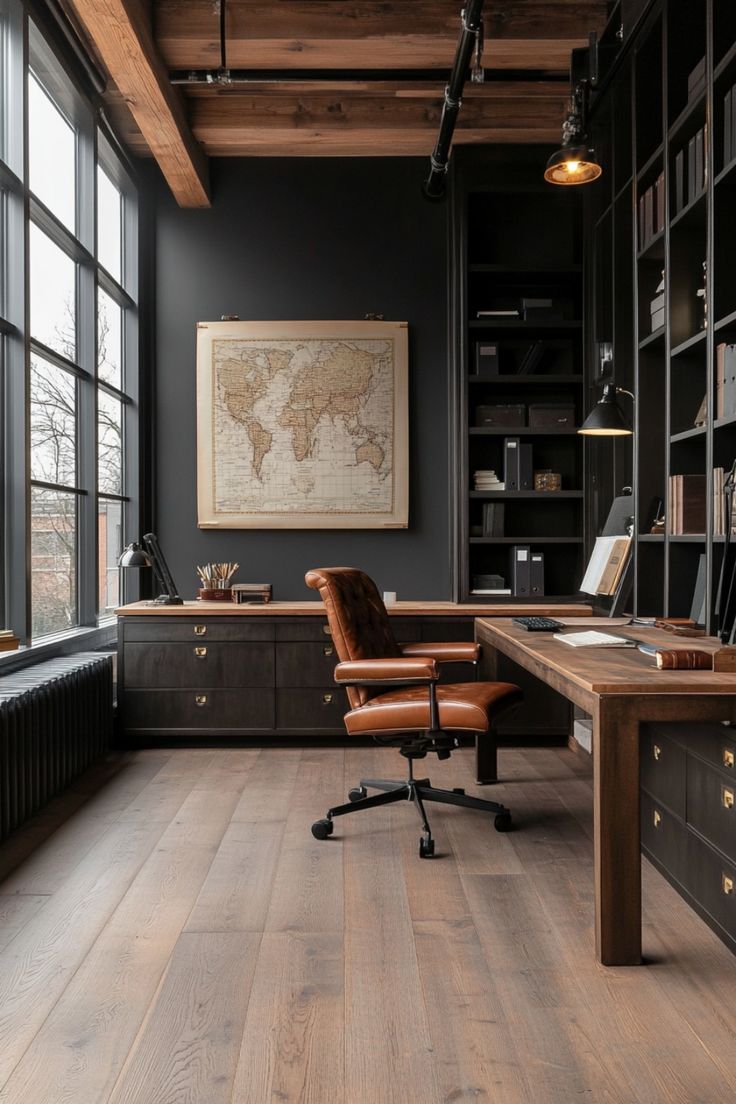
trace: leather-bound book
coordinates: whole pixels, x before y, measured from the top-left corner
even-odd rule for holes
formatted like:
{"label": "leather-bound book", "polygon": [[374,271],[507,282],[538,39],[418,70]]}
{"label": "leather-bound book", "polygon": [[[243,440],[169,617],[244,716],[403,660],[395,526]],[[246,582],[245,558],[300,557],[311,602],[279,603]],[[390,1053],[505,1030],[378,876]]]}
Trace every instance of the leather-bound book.
{"label": "leather-bound book", "polygon": [[656,650],[656,664],[659,669],[668,670],[711,670],[713,666],[713,658],[712,653],[698,650],[682,649]]}

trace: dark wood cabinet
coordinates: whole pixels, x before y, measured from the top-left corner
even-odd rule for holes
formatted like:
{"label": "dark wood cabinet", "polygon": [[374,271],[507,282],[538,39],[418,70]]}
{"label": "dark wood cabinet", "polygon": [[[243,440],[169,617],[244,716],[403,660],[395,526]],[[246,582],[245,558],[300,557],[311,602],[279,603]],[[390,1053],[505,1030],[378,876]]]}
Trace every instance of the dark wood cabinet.
{"label": "dark wood cabinet", "polygon": [[713,724],[692,725],[649,725],[643,732],[640,746],[642,795],[641,812],[642,849],[647,856],[726,943],[736,951],[736,774],[734,759],[735,742],[730,728]]}

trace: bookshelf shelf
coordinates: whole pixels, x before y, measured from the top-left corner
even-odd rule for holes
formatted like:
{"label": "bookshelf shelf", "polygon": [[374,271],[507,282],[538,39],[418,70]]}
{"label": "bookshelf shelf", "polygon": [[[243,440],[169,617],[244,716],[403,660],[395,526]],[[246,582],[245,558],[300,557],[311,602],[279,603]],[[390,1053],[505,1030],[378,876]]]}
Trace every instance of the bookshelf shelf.
{"label": "bookshelf shelf", "polygon": [[470,437],[478,437],[482,436],[497,437],[534,436],[538,437],[553,436],[575,436],[578,432],[577,428],[557,428],[551,427],[547,428],[531,427],[473,427],[468,430]]}
{"label": "bookshelf shelf", "polygon": [[532,546],[555,545],[577,545],[583,543],[583,538],[574,536],[570,537],[527,536],[499,537],[484,537],[470,536],[470,545],[506,545],[527,544]]}
{"label": "bookshelf shelf", "polygon": [[573,384],[584,384],[583,374],[524,374],[502,373],[498,375],[474,374],[469,375],[468,380],[469,385],[499,386],[507,389],[519,386],[535,386],[546,385],[555,386]]}
{"label": "bookshelf shelf", "polygon": [[691,440],[700,437],[705,437],[706,431],[706,426],[699,426],[686,430],[670,435],[670,443],[676,443]]}
{"label": "bookshelf shelf", "polygon": [[689,338],[671,349],[671,357],[676,358],[688,352],[701,344],[705,344],[707,336],[706,331],[702,330],[693,335]]}
{"label": "bookshelf shelf", "polygon": [[660,168],[664,150],[664,146],[661,142],[658,146],[637,171],[637,176],[639,180],[649,179],[656,174],[655,170]]}
{"label": "bookshelf shelf", "polygon": [[480,319],[474,318],[469,320],[468,325],[470,329],[495,330],[514,330],[544,333],[549,332],[581,330],[582,326],[582,320],[554,320],[554,319],[534,321],[522,319],[496,318],[490,318]]}
{"label": "bookshelf shelf", "polygon": [[666,326],[661,326],[639,342],[639,349],[642,350],[654,345],[664,344],[666,333]]}
{"label": "bookshelf shelf", "polygon": [[570,500],[581,499],[585,496],[583,490],[536,491],[532,490],[526,491],[479,491],[471,490],[468,496],[472,499],[491,499],[495,500],[518,499],[533,499],[550,502],[565,499]]}

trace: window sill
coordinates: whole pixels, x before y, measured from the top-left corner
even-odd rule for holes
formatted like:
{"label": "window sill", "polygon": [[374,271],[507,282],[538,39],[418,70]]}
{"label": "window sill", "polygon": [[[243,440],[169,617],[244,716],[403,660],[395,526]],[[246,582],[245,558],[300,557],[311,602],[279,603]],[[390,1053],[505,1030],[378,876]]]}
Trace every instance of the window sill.
{"label": "window sill", "polygon": [[114,617],[95,627],[83,627],[45,639],[41,642],[13,651],[0,653],[0,676],[14,670],[59,656],[100,649],[115,642],[116,621]]}

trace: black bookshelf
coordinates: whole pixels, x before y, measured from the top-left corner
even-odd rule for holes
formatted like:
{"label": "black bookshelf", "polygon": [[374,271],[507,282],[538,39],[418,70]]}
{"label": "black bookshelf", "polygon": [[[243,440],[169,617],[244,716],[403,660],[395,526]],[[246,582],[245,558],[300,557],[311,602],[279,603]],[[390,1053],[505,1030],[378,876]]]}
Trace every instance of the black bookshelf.
{"label": "black bookshelf", "polygon": [[[583,327],[582,205],[579,198],[543,183],[542,173],[548,152],[538,147],[516,147],[504,152],[456,151],[454,173],[453,277],[455,512],[456,517],[455,594],[460,601],[488,599],[473,593],[475,576],[499,575],[511,586],[510,554],[516,543],[545,554],[545,600],[564,599],[577,593],[584,564],[584,500],[583,440],[576,431],[585,415],[582,345]],[[474,472],[491,469],[504,479],[504,440],[513,436],[532,448],[532,472],[547,470],[561,475],[561,490],[475,490]],[[554,405],[572,408],[572,419],[562,425],[529,425],[529,407]],[[482,407],[517,406],[524,414],[511,425],[483,425]],[[494,536],[484,532],[484,508],[488,503],[503,504],[503,530]],[[478,368],[477,346],[498,350],[493,369]],[[524,308],[524,300],[553,301],[547,314]],[[516,316],[478,317],[484,311],[518,311]]]}

